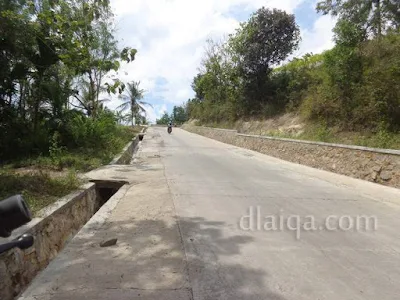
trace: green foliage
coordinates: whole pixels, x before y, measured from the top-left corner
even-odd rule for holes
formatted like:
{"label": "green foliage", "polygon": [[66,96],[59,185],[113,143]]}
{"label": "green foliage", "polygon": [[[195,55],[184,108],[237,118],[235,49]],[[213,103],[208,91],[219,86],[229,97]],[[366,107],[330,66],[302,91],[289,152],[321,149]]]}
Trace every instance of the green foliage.
{"label": "green foliage", "polygon": [[[97,147],[111,149],[118,131],[115,116],[105,108],[104,104],[109,99],[100,99],[101,95],[107,93],[123,93],[126,85],[114,77],[111,82],[107,82],[106,76],[109,71],[118,71],[121,61],[130,62],[134,60],[137,50],[127,47],[119,51],[115,37],[113,18],[109,1],[60,0],[56,1],[45,0],[31,1],[8,0],[0,2],[0,161],[24,159],[28,157],[49,156],[53,163],[63,165],[60,161],[68,152]],[[110,153],[105,153],[104,157],[109,157]]]}
{"label": "green foliage", "polygon": [[143,123],[143,114],[146,114],[145,106],[149,106],[152,107],[152,105],[142,100],[144,96],[144,90],[140,88],[140,82],[135,82],[135,81],[127,84],[128,88],[126,94],[121,94],[120,97],[124,102],[117,108],[120,108],[122,113],[129,108],[130,113],[127,117],[131,120],[132,126],[136,125],[133,122],[138,121],[139,123]]}
{"label": "green foliage", "polygon": [[242,47],[238,47],[239,53],[243,58],[243,72],[252,74],[254,73],[258,74],[261,71],[267,71],[272,66],[281,62],[296,48],[299,42],[299,29],[295,21],[294,15],[289,15],[285,12],[277,9],[270,10],[263,7],[256,11],[250,18],[248,22],[244,24],[239,34],[245,36],[240,38],[243,42]]}
{"label": "green foliage", "polygon": [[[193,80],[192,87],[195,92],[195,98],[188,101],[186,105],[189,118],[197,120],[203,124],[224,124],[253,117],[269,118],[288,111],[300,114],[312,129],[308,135],[314,139],[326,141],[334,140],[332,128],[342,131],[371,132],[371,140],[374,145],[394,145],[393,139],[400,129],[400,46],[399,19],[395,12],[400,5],[392,1],[364,1],[326,0],[318,4],[318,11],[339,16],[334,32],[335,47],[320,54],[308,54],[273,69],[274,63],[281,61],[298,43],[298,32],[293,17],[277,11],[259,10],[232,35],[225,43],[208,42],[208,47],[200,71]],[[290,38],[276,42],[280,32],[285,32]],[[280,52],[275,56],[270,53],[271,47],[276,47]],[[273,34],[269,34],[270,27],[277,29]]]}
{"label": "green foliage", "polygon": [[324,58],[324,54],[319,54],[315,55],[307,54],[300,58],[294,58],[292,61],[281,67],[274,69],[271,77],[276,91],[276,102],[277,102],[286,107],[287,110],[292,111],[296,111],[308,95],[308,90],[312,85],[317,84],[322,80],[320,72],[321,67]]}
{"label": "green foliage", "polygon": [[171,114],[169,114],[165,111],[161,118],[156,120],[156,124],[161,125],[166,125],[170,123],[171,122],[177,124],[182,124],[188,120],[187,117],[187,106],[174,106]]}
{"label": "green foliage", "polygon": [[193,80],[192,87],[197,97],[187,102],[187,110],[190,117],[195,118],[207,123],[215,122],[219,123],[225,120],[233,122],[239,118],[250,115],[267,116],[282,110],[285,104],[278,95],[276,87],[278,79],[272,79],[271,75],[273,66],[279,63],[287,57],[297,46],[300,39],[298,27],[295,22],[294,16],[276,9],[270,10],[263,7],[258,10],[225,42],[208,41],[205,55],[200,73]]}
{"label": "green foliage", "polygon": [[55,131],[53,135],[50,143],[49,150],[49,155],[54,165],[55,164],[60,164],[60,160],[62,156],[62,155],[66,148],[62,146],[60,146],[60,135],[58,131]]}
{"label": "green foliage", "polygon": [[156,124],[161,125],[166,125],[170,122],[172,121],[170,117],[166,111],[165,111],[162,117],[161,118],[156,120]]}
{"label": "green foliage", "polygon": [[358,145],[369,147],[383,148],[388,149],[400,149],[400,134],[398,133],[389,132],[384,128],[380,128],[377,133],[366,135],[368,136],[356,136],[354,139],[354,143]]}
{"label": "green foliage", "polygon": [[86,117],[81,115],[77,115],[72,118],[66,125],[66,132],[65,136],[69,138],[63,142],[68,145],[70,149],[82,147],[83,148],[92,148],[105,146],[113,136],[117,129],[114,116],[115,115],[105,112],[99,116],[95,119]]}
{"label": "green foliage", "polygon": [[41,209],[52,203],[58,198],[63,196],[74,190],[79,186],[80,181],[73,170],[55,177],[51,176],[48,172],[36,171],[18,172],[8,169],[0,169],[0,180],[2,184],[0,186],[0,199],[4,199],[13,195],[21,193],[34,214]]}
{"label": "green foliage", "polygon": [[388,0],[324,0],[317,3],[317,11],[326,14],[331,14],[338,17],[339,21],[347,21],[364,30],[365,32],[364,36],[367,37],[367,34],[372,34],[376,36],[379,36],[387,31],[387,29],[394,28],[399,29],[400,23],[400,18],[399,14],[400,4],[398,1]]}
{"label": "green foliage", "polygon": [[400,53],[400,34],[390,34],[379,40],[375,40],[365,44],[361,51],[364,58],[363,63],[363,85],[358,88],[359,99],[362,100],[361,105],[367,109],[366,114],[368,122],[373,122],[372,125],[377,128],[383,123],[389,131],[393,131],[400,130],[400,56],[397,54]]}
{"label": "green foliage", "polygon": [[232,37],[230,43],[234,52],[234,57],[238,59],[238,72],[242,86],[241,97],[238,98],[245,113],[250,114],[259,114],[259,111],[265,110],[265,106],[270,107],[274,105],[275,96],[273,85],[270,79],[270,75],[273,66],[284,60],[297,46],[300,40],[300,34],[299,29],[295,21],[294,15],[290,15],[285,12],[276,9],[270,10],[263,7],[256,11],[250,18],[248,22],[242,24],[241,28],[237,32],[236,36]]}
{"label": "green foliage", "polygon": [[182,124],[187,121],[187,115],[184,107],[182,106],[174,106],[173,109],[172,115],[171,117],[174,123],[178,124]]}
{"label": "green foliage", "polygon": [[307,119],[319,121],[326,121],[331,126],[336,124],[348,130],[361,130],[365,129],[378,130],[382,123],[386,124],[386,130],[397,131],[400,127],[400,113],[399,109],[400,93],[400,59],[397,54],[400,49],[400,36],[396,34],[390,34],[378,40],[372,40],[361,44],[355,48],[345,47],[339,44],[333,49],[325,53],[323,65],[321,71],[325,77],[320,83],[309,88],[305,99],[302,103],[302,115]]}

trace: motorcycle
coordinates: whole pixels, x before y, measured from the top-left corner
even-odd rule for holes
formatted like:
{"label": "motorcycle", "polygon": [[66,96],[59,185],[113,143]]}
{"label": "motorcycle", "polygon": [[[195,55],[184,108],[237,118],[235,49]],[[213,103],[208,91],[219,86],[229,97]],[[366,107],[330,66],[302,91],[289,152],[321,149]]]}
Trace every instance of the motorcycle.
{"label": "motorcycle", "polygon": [[167,130],[170,135],[172,131],[172,126],[168,126],[168,129]]}
{"label": "motorcycle", "polygon": [[[21,195],[16,195],[11,197],[4,200],[0,201],[0,237],[6,238],[11,236],[12,231],[26,224],[32,220],[32,216],[27,204]],[[0,254],[1,254],[13,248],[17,247],[23,250],[28,248],[32,246],[34,242],[34,237],[30,234],[23,234],[15,239],[5,243],[0,244]]]}

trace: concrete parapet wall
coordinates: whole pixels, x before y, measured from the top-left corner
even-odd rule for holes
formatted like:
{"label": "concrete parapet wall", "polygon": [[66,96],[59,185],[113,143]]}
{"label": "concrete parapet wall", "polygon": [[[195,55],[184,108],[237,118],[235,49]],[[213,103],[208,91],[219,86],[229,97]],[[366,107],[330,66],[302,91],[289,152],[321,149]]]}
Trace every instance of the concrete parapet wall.
{"label": "concrete parapet wall", "polygon": [[30,248],[26,250],[14,249],[0,255],[0,299],[5,300],[13,299],[17,295],[29,284],[36,274],[45,268],[64,246],[76,233],[93,215],[101,206],[100,199],[96,195],[95,183],[89,183],[84,185],[78,190],[62,198],[55,203],[43,209],[39,212],[38,217],[34,219],[26,225],[14,231],[10,239],[14,238],[23,233],[31,233],[34,237],[34,245]]}
{"label": "concrete parapet wall", "polygon": [[385,185],[400,188],[400,150],[370,148],[358,146],[325,143],[272,137],[242,134],[236,133],[238,131],[186,125],[182,129],[195,133],[226,143],[252,150],[281,159],[336,173]]}

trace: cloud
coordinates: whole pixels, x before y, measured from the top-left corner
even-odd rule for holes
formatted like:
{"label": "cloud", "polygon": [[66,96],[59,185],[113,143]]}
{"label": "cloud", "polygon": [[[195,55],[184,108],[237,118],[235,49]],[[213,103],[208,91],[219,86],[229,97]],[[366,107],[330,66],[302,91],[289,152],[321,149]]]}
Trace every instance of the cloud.
{"label": "cloud", "polygon": [[[239,26],[239,22],[247,19],[251,13],[262,6],[278,8],[293,13],[298,6],[311,0],[175,0],[137,0],[133,2],[129,0],[111,0],[111,4],[116,15],[118,34],[121,47],[130,46],[138,49],[138,53],[134,62],[122,65],[119,77],[125,81],[140,80],[142,88],[148,91],[145,100],[166,109],[181,103],[194,95],[190,85],[200,63],[207,38],[220,38],[232,32]],[[332,22],[325,17],[321,17],[316,20],[313,27],[302,30],[303,39],[300,52],[317,52],[331,46],[330,42]],[[159,111],[152,111],[148,113],[155,121],[154,117],[159,115]],[[315,13],[310,4],[310,13]]]}
{"label": "cloud", "polygon": [[294,54],[297,56],[301,56],[307,53],[319,53],[334,46],[332,30],[336,23],[336,19],[328,15],[326,15],[318,18],[313,25],[312,29],[304,28],[301,32],[301,36],[302,40],[300,44],[300,49]]}
{"label": "cloud", "polygon": [[167,108],[166,104],[162,104],[160,105],[153,105],[153,107],[147,107],[146,110],[147,119],[151,121],[151,122],[155,122],[156,119],[160,119],[166,110],[167,112]]}

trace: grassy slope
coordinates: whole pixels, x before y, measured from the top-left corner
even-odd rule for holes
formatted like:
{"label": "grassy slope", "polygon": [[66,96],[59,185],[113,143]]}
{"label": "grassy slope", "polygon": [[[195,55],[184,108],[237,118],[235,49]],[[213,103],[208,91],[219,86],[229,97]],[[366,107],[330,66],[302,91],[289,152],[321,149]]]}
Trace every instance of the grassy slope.
{"label": "grassy slope", "polygon": [[142,129],[138,127],[133,129],[128,129],[119,137],[117,142],[110,146],[110,149],[83,149],[71,152],[65,151],[56,157],[37,157],[15,161],[7,165],[0,168],[0,201],[10,196],[17,194],[22,194],[28,203],[33,213],[35,213],[41,209],[74,190],[83,182],[78,176],[79,173],[88,171],[110,162],[115,155],[122,151],[123,147]]}
{"label": "grassy slope", "polygon": [[[339,130],[336,128],[328,128],[320,124],[303,123],[299,117],[293,114],[285,114],[280,116],[265,120],[241,120],[234,123],[223,123],[201,124],[207,126],[238,130],[239,132],[258,135],[273,136],[298,139],[304,140],[317,141],[363,146],[377,148],[396,149],[400,149],[400,133],[389,133],[384,131],[372,132],[367,131],[361,132],[354,132]],[[193,125],[200,125],[200,123],[192,120],[189,123]]]}

